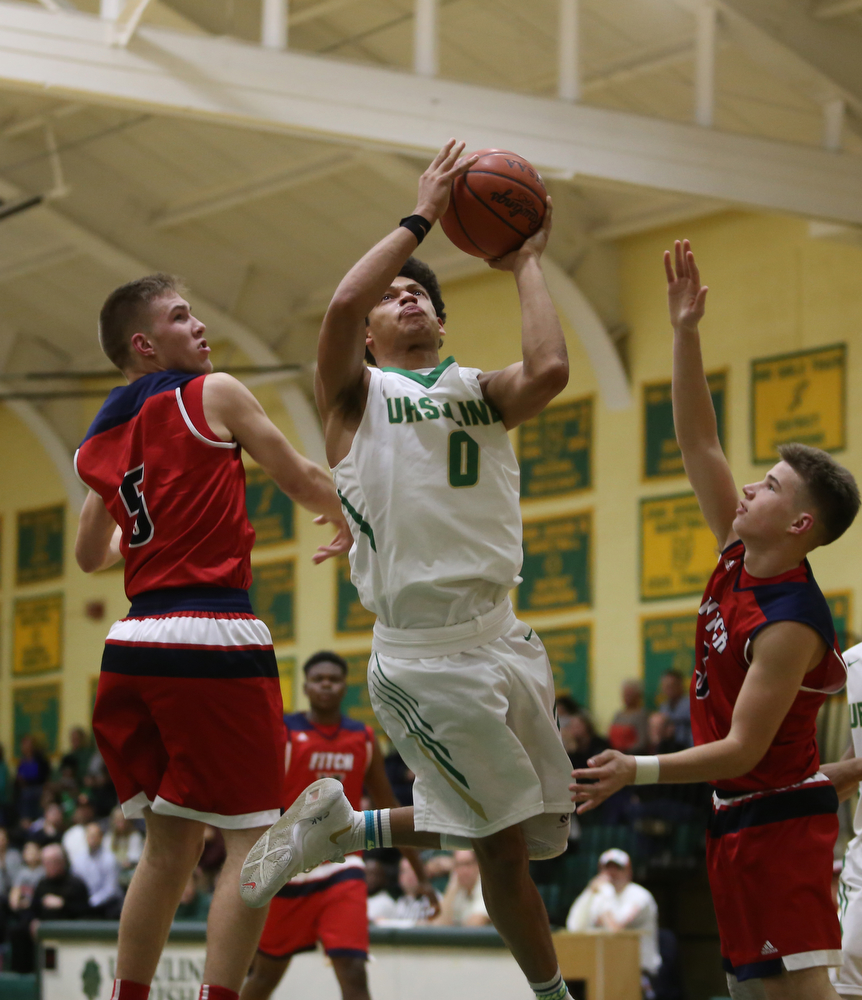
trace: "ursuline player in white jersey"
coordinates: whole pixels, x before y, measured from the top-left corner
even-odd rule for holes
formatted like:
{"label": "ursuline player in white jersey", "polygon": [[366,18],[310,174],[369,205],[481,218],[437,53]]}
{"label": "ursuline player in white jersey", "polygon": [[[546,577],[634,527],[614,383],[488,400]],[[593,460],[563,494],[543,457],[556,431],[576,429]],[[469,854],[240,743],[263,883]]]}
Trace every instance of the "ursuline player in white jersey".
{"label": "ursuline player in white jersey", "polygon": [[[569,763],[553,717],[554,682],[545,649],[531,628],[515,619],[509,596],[522,564],[518,466],[506,431],[541,412],[568,382],[565,340],[539,265],[550,231],[550,202],[543,228],[520,249],[490,264],[514,275],[521,305],[523,360],[495,373],[460,367],[451,357],[440,362],[445,316],[436,277],[410,255],[446,209],[453,179],[476,161],[460,158],[464,144],[450,140],[421,177],[416,211],[355,264],[336,290],[320,332],[316,389],[330,464],[353,533],[352,576],[364,605],[377,614],[368,679],[374,711],[415,775],[414,808],[353,813],[337,786],[322,780],[311,787],[248,855],[242,889],[250,905],[262,905],[287,878],[311,864],[370,846],[475,847],[488,912],[539,998],[566,998],[543,904],[528,872],[528,859],[553,857],[565,851],[572,807],[568,790]],[[379,367],[365,367],[366,346]]]}

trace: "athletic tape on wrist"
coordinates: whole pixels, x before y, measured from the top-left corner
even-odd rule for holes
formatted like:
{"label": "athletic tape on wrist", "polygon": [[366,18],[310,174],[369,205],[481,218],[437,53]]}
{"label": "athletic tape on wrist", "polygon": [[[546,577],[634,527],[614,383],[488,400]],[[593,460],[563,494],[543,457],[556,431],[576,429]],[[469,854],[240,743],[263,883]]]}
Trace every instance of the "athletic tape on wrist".
{"label": "athletic tape on wrist", "polygon": [[432,227],[432,224],[422,216],[417,214],[413,214],[400,220],[399,226],[408,229],[416,238],[420,245]]}
{"label": "athletic tape on wrist", "polygon": [[638,785],[647,784],[653,784],[659,781],[660,764],[657,756],[645,756],[635,756],[636,772],[634,784]]}

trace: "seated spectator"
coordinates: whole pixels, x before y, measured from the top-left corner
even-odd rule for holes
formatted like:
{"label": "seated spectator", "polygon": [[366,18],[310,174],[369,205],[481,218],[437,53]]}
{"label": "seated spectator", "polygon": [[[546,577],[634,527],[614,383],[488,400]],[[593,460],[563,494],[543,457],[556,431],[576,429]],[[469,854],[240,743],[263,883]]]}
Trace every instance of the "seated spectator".
{"label": "seated spectator", "polygon": [[69,734],[70,749],[65,753],[61,759],[59,768],[61,772],[66,768],[70,768],[76,782],[79,786],[83,785],[88,772],[89,766],[94,753],[94,749],[83,727],[77,726],[70,729]]}
{"label": "seated spectator", "polygon": [[45,807],[43,816],[33,821],[28,830],[28,838],[33,840],[39,847],[43,847],[50,843],[61,843],[65,828],[63,810],[57,802],[49,802]]}
{"label": "seated spectator", "polygon": [[640,932],[640,962],[642,971],[651,980],[659,970],[661,963],[659,949],[657,904],[648,890],[632,881],[631,861],[627,853],[617,848],[610,848],[599,857],[599,872],[572,905],[566,921],[566,929],[570,931],[582,931],[592,928],[602,928],[610,931],[633,930]]}
{"label": "seated spectator", "polygon": [[210,894],[201,892],[198,887],[198,881],[200,877],[200,872],[197,868],[190,877],[184,889],[174,918],[174,922],[206,922],[208,915],[212,898]]}
{"label": "seated spectator", "polygon": [[423,852],[423,860],[427,877],[429,881],[439,893],[444,892],[447,886],[454,867],[452,852],[447,850],[434,850]]}
{"label": "seated spectator", "polygon": [[15,877],[9,895],[9,908],[14,911],[23,911],[29,909],[36,886],[44,876],[45,872],[41,862],[41,851],[38,845],[33,841],[29,841],[24,844],[22,852],[22,865]]}
{"label": "seated spectator", "polygon": [[86,833],[86,826],[95,819],[95,811],[91,802],[86,796],[81,795],[73,814],[73,825],[66,830],[62,837],[62,846],[71,864],[78,856],[86,853],[88,849]]}
{"label": "seated spectator", "polygon": [[126,819],[122,811],[122,807],[118,806],[111,812],[110,823],[110,835],[108,844],[118,863],[120,884],[123,889],[128,888],[134,870],[142,855],[144,840],[143,836],[130,820]]}
{"label": "seated spectator", "polygon": [[574,769],[586,767],[589,759],[608,748],[610,744],[605,738],[597,734],[591,716],[584,709],[568,717],[561,727],[561,733],[564,745]]}
{"label": "seated spectator", "polygon": [[87,795],[93,805],[96,817],[107,817],[118,803],[116,791],[112,783],[103,759],[99,751],[95,749],[91,757],[83,783],[87,791]]}
{"label": "seated spectator", "polygon": [[674,727],[674,738],[681,749],[691,747],[693,743],[690,714],[690,703],[689,692],[686,686],[683,675],[678,669],[668,669],[661,675],[659,697],[660,702],[659,709],[672,723]]}
{"label": "seated spectator", "polygon": [[672,719],[661,711],[657,711],[650,714],[648,718],[648,732],[645,753],[652,755],[673,753],[685,748],[675,737],[676,728]]}
{"label": "seated spectator", "polygon": [[385,865],[378,858],[366,858],[365,863],[365,872],[367,888],[367,912],[369,923],[375,923],[393,918],[396,900],[388,890],[389,874]]}
{"label": "seated spectator", "polygon": [[19,820],[30,821],[35,820],[40,814],[40,799],[43,787],[50,777],[51,769],[49,762],[36,744],[32,736],[23,735],[20,742],[20,756],[15,779]]}
{"label": "seated spectator", "polygon": [[611,747],[624,753],[642,753],[647,740],[647,712],[643,704],[643,686],[640,680],[630,679],[623,682],[621,692],[623,707],[614,715],[608,734],[608,739]]}
{"label": "seated spectator", "polygon": [[23,864],[21,854],[18,850],[10,845],[8,832],[5,827],[0,826],[0,896],[5,896],[14,881],[15,876]]}
{"label": "seated spectator", "polygon": [[408,859],[402,857],[399,866],[398,881],[402,894],[395,902],[391,917],[385,922],[396,923],[402,926],[414,926],[420,924],[427,924],[435,915],[435,910],[428,898],[418,893],[419,881]]}
{"label": "seated spectator", "polygon": [[73,767],[66,762],[60,766],[58,778],[54,784],[55,798],[59,803],[63,811],[64,819],[66,823],[70,822],[81,792],[81,786],[78,781]]}
{"label": "seated spectator", "polygon": [[566,721],[577,714],[581,709],[579,703],[569,694],[556,695],[555,702],[555,711],[557,720],[560,727],[562,729]]}
{"label": "seated spectator", "polygon": [[90,822],[85,829],[87,849],[84,853],[77,855],[71,863],[72,872],[86,884],[89,895],[89,904],[93,918],[118,919],[121,908],[122,896],[119,883],[119,865],[104,838],[104,834],[98,822]]}
{"label": "seated spectator", "polygon": [[14,930],[10,930],[10,940],[12,947],[12,970],[16,972],[32,972],[34,967],[34,938],[40,922],[47,920],[64,920],[79,919],[89,914],[88,891],[83,881],[69,871],[66,857],[60,844],[49,844],[42,851],[42,862],[45,874],[36,885],[30,907],[19,915],[19,920]]}
{"label": "seated spectator", "polygon": [[5,827],[11,825],[13,821],[12,810],[12,795],[13,787],[8,764],[5,758],[5,750],[2,744],[0,744],[0,825]]}
{"label": "seated spectator", "polygon": [[490,920],[483,899],[478,864],[475,854],[472,850],[456,850],[454,854],[453,871],[440,905],[440,913],[433,923],[450,926],[483,926],[489,924]]}
{"label": "seated spectator", "polygon": [[204,828],[204,847],[198,864],[201,874],[201,880],[204,891],[212,893],[226,857],[226,849],[222,833],[218,828],[207,825]]}

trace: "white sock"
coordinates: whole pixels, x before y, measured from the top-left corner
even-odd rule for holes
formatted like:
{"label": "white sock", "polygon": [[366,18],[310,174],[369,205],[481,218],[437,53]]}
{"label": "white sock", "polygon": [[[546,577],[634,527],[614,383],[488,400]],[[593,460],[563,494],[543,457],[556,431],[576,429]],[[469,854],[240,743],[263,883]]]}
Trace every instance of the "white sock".
{"label": "white sock", "polygon": [[530,988],[534,991],[538,1000],[572,1000],[572,999],[558,966],[556,975],[549,981],[542,983],[529,983]]}
{"label": "white sock", "polygon": [[389,809],[377,810],[357,811],[353,812],[353,829],[344,839],[339,838],[339,845],[344,848],[345,854],[365,850],[370,850],[382,847],[392,847],[392,840]]}

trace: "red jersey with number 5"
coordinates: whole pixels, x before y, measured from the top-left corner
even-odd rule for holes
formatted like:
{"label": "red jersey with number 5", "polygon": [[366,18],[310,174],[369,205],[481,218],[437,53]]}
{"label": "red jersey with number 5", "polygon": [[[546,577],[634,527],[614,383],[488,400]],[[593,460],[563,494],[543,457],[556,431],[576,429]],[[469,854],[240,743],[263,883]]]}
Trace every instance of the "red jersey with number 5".
{"label": "red jersey with number 5", "polygon": [[739,539],[723,551],[705,591],[697,622],[695,671],[691,686],[691,721],[695,746],[725,738],[729,732],[733,710],[753,656],[752,646],[759,632],[770,624],[783,621],[797,621],[819,633],[827,647],[821,660],[808,674],[763,759],[749,773],[739,778],[712,783],[721,791],[740,794],[784,788],[804,780],[818,771],[819,757],[816,739],[816,716],[827,695],[844,687],[846,674],[828,605],[815,580],[807,559],[793,570],[769,579],[751,577],[744,568],[745,545]]}
{"label": "red jersey with number 5", "polygon": [[220,587],[248,589],[251,582],[250,555],[255,536],[246,514],[244,470],[238,443],[220,441],[205,422],[202,401],[204,377],[171,370],[147,374],[129,385],[111,390],[75,456],[75,470],[84,484],[99,495],[122,530],[121,551],[125,559],[125,587],[128,598],[143,592],[170,587]]}

